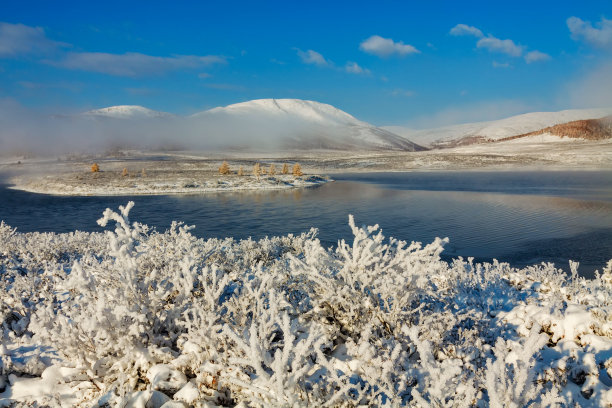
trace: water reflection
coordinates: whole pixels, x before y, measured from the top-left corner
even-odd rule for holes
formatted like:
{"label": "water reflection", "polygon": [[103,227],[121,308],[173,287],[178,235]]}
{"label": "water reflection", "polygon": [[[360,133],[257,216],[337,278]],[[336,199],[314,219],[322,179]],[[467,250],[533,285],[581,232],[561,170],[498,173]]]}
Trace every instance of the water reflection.
{"label": "water reflection", "polygon": [[46,231],[67,232],[75,229],[100,231],[95,221],[106,207],[115,208],[131,199],[136,202],[131,218],[163,230],[175,219],[196,226],[194,233],[201,237],[215,237],[256,238],[308,231],[312,227],[318,228],[321,241],[326,246],[335,245],[340,238],[351,238],[346,215],[353,214],[358,224],[367,225],[379,224],[386,235],[409,241],[431,242],[436,236],[451,238],[444,253],[446,257],[473,256],[480,260],[495,258],[517,264],[551,261],[566,269],[568,259],[581,261],[581,272],[587,274],[604,265],[612,256],[612,177],[610,172],[594,172],[587,175],[583,173],[500,173],[457,173],[370,175],[338,177],[336,182],[310,189],[207,194],[179,196],[95,197],[57,197],[36,195],[0,188],[0,218],[23,231]]}

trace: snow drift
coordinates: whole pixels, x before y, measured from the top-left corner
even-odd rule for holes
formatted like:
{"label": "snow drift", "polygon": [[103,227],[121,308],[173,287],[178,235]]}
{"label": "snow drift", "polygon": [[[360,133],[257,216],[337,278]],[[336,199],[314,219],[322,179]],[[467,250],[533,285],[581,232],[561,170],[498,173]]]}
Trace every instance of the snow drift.
{"label": "snow drift", "polygon": [[163,234],[127,219],[133,202],[115,212],[107,208],[98,224],[116,223],[114,233],[22,234],[0,222],[0,315],[2,343],[0,350],[0,407],[16,403],[56,406],[208,407],[217,406],[291,407],[310,406],[434,406],[457,407],[482,406],[609,406],[612,402],[612,262],[592,281],[577,276],[575,263],[570,263],[571,276],[547,263],[517,270],[504,263],[476,264],[469,258],[446,263],[439,258],[447,239],[437,239],[428,245],[385,239],[377,226],[359,228],[349,216],[353,242],[339,241],[337,248],[323,249],[314,230],[300,235],[240,241],[195,238],[183,224],[175,223]]}

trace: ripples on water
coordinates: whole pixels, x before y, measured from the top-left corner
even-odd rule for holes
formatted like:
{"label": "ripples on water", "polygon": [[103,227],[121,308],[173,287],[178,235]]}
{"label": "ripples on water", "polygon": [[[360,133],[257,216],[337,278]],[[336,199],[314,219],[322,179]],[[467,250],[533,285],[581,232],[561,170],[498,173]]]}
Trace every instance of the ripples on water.
{"label": "ripples on water", "polygon": [[101,231],[95,222],[106,207],[114,208],[131,200],[137,202],[130,218],[165,230],[173,219],[196,225],[195,234],[202,237],[258,238],[306,231],[311,227],[318,227],[320,240],[327,246],[335,245],[340,238],[351,239],[346,216],[352,212],[358,224],[380,224],[385,235],[409,241],[431,242],[436,236],[451,238],[444,254],[447,258],[459,256],[472,256],[483,261],[495,258],[518,265],[547,261],[567,269],[568,259],[581,261],[581,274],[590,275],[612,257],[612,172],[485,172],[437,173],[413,173],[335,175],[337,181],[313,189],[243,193],[227,193],[179,196],[96,197],[61,197],[37,195],[0,188],[0,219],[22,231],[43,231],[66,232],[74,230]]}

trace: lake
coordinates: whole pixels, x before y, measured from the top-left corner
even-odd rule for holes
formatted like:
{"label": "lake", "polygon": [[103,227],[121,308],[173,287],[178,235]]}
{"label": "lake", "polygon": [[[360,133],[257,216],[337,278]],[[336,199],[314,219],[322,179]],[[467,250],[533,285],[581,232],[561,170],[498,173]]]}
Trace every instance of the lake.
{"label": "lake", "polygon": [[22,232],[37,231],[69,232],[74,230],[103,231],[95,222],[107,206],[114,209],[132,199],[136,203],[130,218],[164,231],[175,219],[197,227],[192,232],[199,237],[258,238],[307,231],[312,227],[319,228],[319,237],[325,246],[336,245],[340,238],[351,239],[347,214],[353,214],[358,225],[380,225],[385,235],[409,241],[431,242],[436,236],[451,238],[443,254],[445,259],[473,256],[479,261],[489,261],[494,258],[519,266],[542,262],[553,262],[568,271],[568,259],[579,261],[581,274],[591,277],[595,268],[600,270],[612,256],[612,171],[557,172],[514,172],[432,172],[341,174],[332,175],[336,182],[309,189],[171,196],[98,197],[71,197],[39,195],[8,189],[6,185],[0,187],[0,219]]}

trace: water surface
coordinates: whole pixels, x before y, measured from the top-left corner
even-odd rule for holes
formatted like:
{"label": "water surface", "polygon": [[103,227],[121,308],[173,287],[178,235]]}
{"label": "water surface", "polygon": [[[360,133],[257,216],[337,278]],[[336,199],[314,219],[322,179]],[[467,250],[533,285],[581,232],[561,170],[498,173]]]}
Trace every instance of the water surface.
{"label": "water surface", "polygon": [[258,238],[307,231],[312,227],[318,228],[321,241],[327,246],[336,245],[339,238],[352,238],[347,224],[348,214],[354,214],[357,224],[368,225],[379,224],[386,235],[409,241],[431,242],[436,236],[451,238],[444,253],[445,258],[474,256],[478,261],[489,261],[493,258],[519,265],[551,261],[567,270],[569,258],[581,262],[580,272],[590,276],[595,269],[600,270],[612,256],[612,172],[597,171],[593,172],[450,172],[390,173],[334,175],[336,181],[319,187],[299,190],[229,193],[173,196],[97,197],[69,197],[38,195],[0,187],[0,219],[24,232],[33,231],[69,232],[74,230],[101,231],[96,221],[106,207],[116,208],[132,199],[136,203],[130,218],[164,231],[174,219],[196,226],[194,233],[200,237]]}

